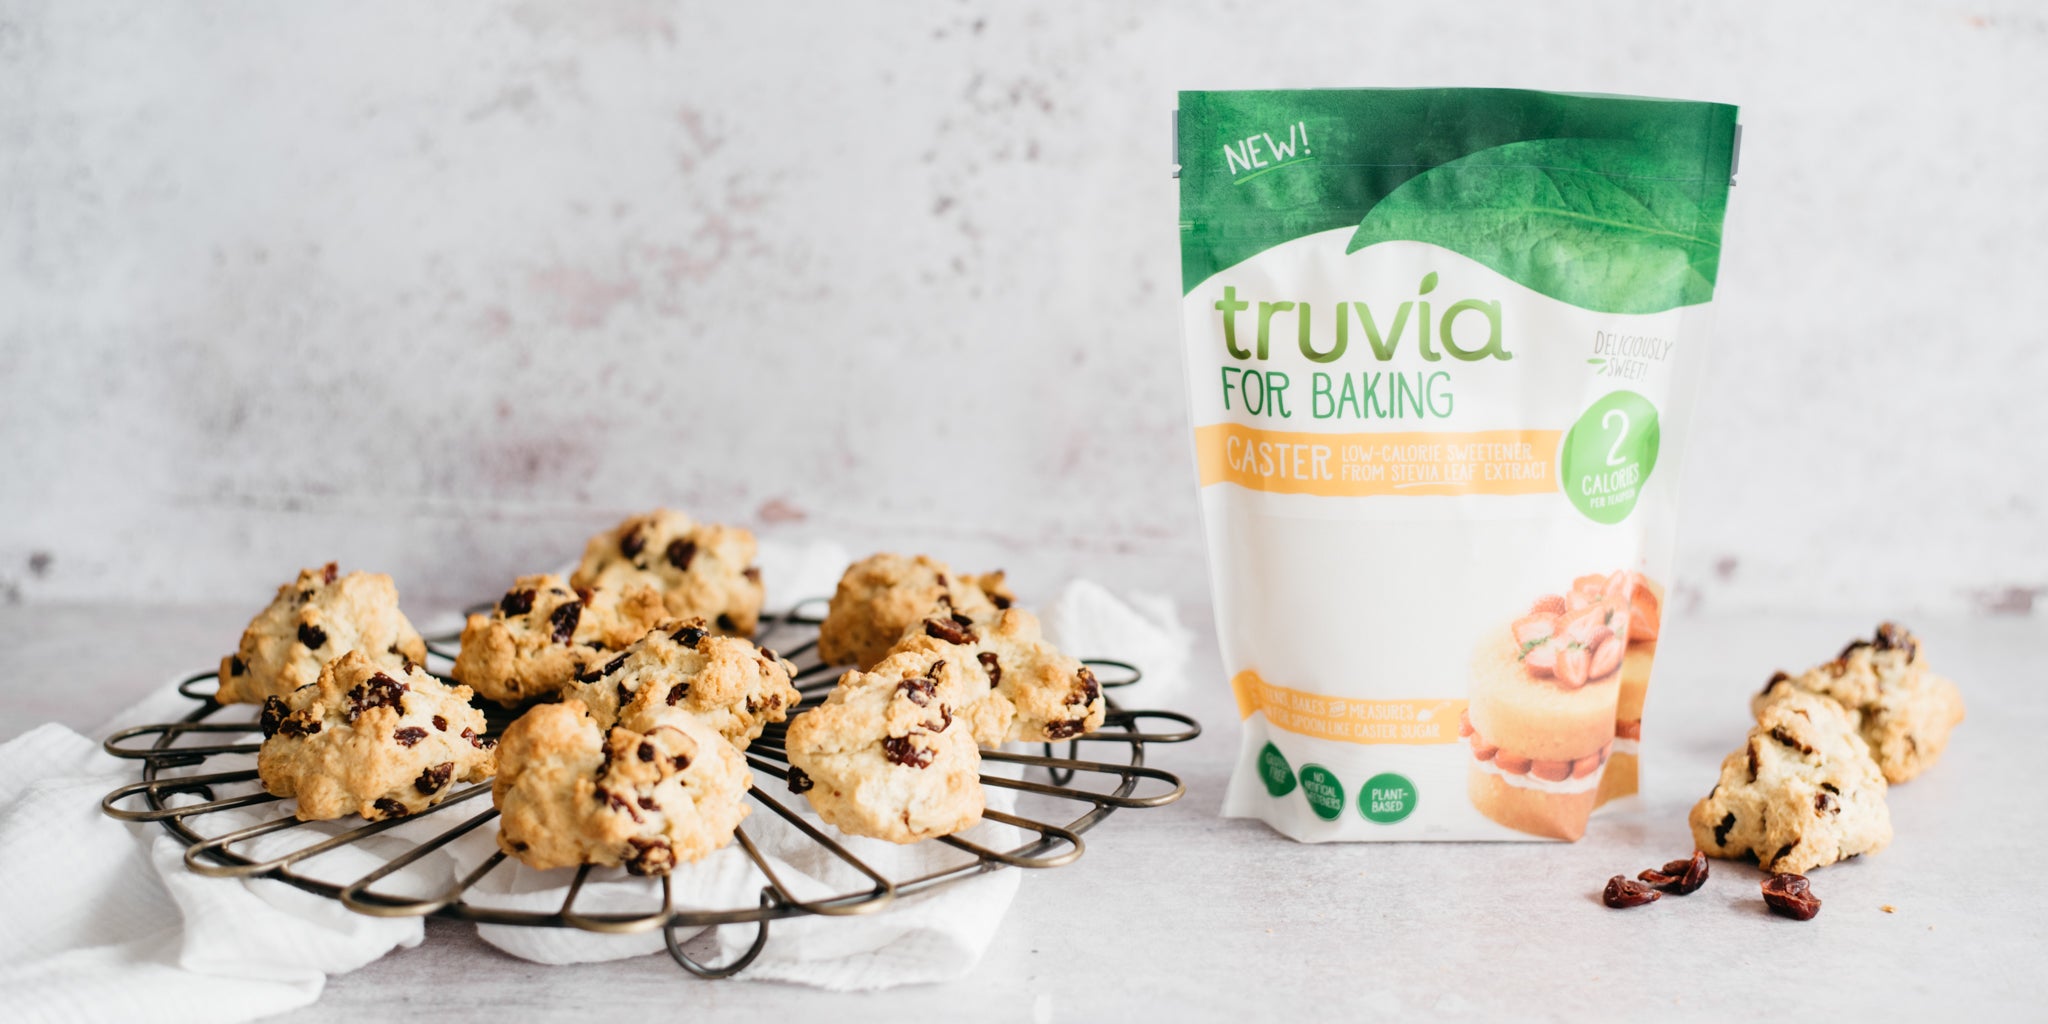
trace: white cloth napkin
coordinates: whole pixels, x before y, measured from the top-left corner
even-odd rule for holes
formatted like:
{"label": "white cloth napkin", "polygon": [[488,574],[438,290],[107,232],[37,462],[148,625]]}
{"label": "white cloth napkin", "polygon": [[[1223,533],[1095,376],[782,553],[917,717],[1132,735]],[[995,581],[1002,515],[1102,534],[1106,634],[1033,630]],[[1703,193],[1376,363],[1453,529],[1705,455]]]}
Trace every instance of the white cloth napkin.
{"label": "white cloth napkin", "polygon": [[[327,975],[347,972],[424,937],[420,919],[367,917],[278,881],[205,878],[184,868],[184,846],[156,824],[126,824],[102,815],[98,802],[111,788],[138,779],[138,763],[109,757],[94,742],[62,726],[46,725],[0,747],[0,878],[11,882],[0,909],[0,986],[9,1020],[229,1021],[276,1014],[317,1000]],[[851,990],[947,980],[971,971],[998,928],[1024,872],[1005,869],[898,900],[874,914],[845,917],[802,916],[771,923],[769,943],[743,977]],[[1095,584],[1077,580],[1046,608],[1046,629],[1065,649],[1082,656],[1111,653],[1146,669],[1145,697],[1168,693],[1185,661],[1187,639],[1166,601],[1136,595],[1128,604]],[[771,812],[757,805],[744,826],[794,898],[808,899],[865,888],[862,877]],[[569,929],[479,926],[480,937],[514,955],[550,965],[641,956],[663,948],[659,932],[622,937]],[[338,883],[352,881],[411,843],[489,808],[485,795],[381,834],[364,849],[346,848],[297,864],[299,873]],[[677,906],[715,908],[753,905],[767,880],[737,845],[675,873]],[[763,546],[761,562],[774,594],[829,594],[847,556],[834,544]],[[495,851],[495,828],[486,824],[375,887],[397,896],[436,893]],[[507,861],[464,896],[476,905],[550,911],[561,906],[574,871],[537,872]],[[971,861],[970,855],[936,842],[904,846],[841,836],[849,851],[894,879]],[[639,912],[658,906],[659,885],[615,871],[593,872],[575,904],[578,912]],[[281,854],[360,823],[345,820],[290,829],[237,847],[244,854]],[[168,687],[111,722],[108,728],[175,719],[193,706]],[[287,802],[214,813],[197,823],[213,836],[288,812]],[[721,928],[707,960],[722,963],[743,953],[756,936],[752,925]],[[986,821],[963,837],[998,849],[1016,846],[1026,833]],[[218,772],[253,766],[253,755],[215,757],[193,771]],[[764,776],[757,780],[786,806],[809,815],[807,804]],[[1011,791],[990,787],[991,807],[1009,808]],[[255,789],[247,783],[215,788],[216,799]]]}

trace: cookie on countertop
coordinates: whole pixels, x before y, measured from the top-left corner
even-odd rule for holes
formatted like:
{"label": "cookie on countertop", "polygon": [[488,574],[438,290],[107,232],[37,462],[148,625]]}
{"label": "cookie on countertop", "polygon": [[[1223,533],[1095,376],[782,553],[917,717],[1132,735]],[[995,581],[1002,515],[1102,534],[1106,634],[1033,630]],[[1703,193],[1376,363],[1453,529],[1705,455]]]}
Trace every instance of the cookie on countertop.
{"label": "cookie on countertop", "polygon": [[1763,707],[1744,747],[1725,758],[1717,786],[1692,809],[1689,821],[1698,848],[1720,859],[1754,856],[1765,871],[1799,873],[1886,847],[1892,837],[1884,776],[1848,716],[1834,700],[1796,690]]}
{"label": "cookie on countertop", "polygon": [[621,866],[634,875],[664,875],[680,864],[697,861],[729,843],[749,809],[742,802],[752,780],[743,756],[711,727],[688,713],[667,709],[633,711],[610,729],[603,728],[579,700],[533,707],[505,730],[492,794],[500,815],[498,842],[504,852],[531,867],[542,870],[583,864]]}
{"label": "cookie on countertop", "polygon": [[601,665],[655,624],[646,617],[659,610],[614,601],[615,593],[574,589],[557,575],[541,574],[520,577],[489,614],[472,614],[467,618],[452,675],[481,695],[507,707],[550,697],[594,665]]}
{"label": "cookie on countertop", "polygon": [[957,613],[977,622],[989,619],[1015,602],[1001,571],[978,575],[953,573],[947,565],[929,557],[879,553],[849,565],[838,584],[820,628],[818,643],[819,658],[828,664],[852,663],[864,672],[886,656],[906,632],[930,616]]}
{"label": "cookie on countertop", "polygon": [[792,683],[795,665],[741,637],[716,635],[702,618],[666,622],[602,664],[588,670],[562,691],[564,699],[580,700],[603,728],[639,708],[674,708],[694,714],[743,751],[768,724],[783,721],[802,698]]}
{"label": "cookie on countertop", "polygon": [[253,619],[241,637],[237,653],[222,659],[216,700],[223,704],[264,702],[267,697],[285,695],[317,681],[324,667],[350,651],[361,650],[386,668],[402,671],[406,664],[426,661],[425,642],[399,609],[397,591],[391,576],[358,571],[342,575],[332,562],[319,569],[302,569],[295,580],[280,587],[272,603]]}
{"label": "cookie on countertop", "polygon": [[616,527],[592,537],[570,581],[572,586],[617,591],[626,603],[658,602],[662,610],[654,620],[702,617],[726,632],[749,636],[756,630],[765,594],[754,560],[758,549],[753,533],[741,528],[697,522],[674,510],[661,509],[626,519]]}
{"label": "cookie on countertop", "polygon": [[902,638],[892,654],[908,651],[959,661],[962,674],[984,673],[988,681],[988,693],[959,714],[967,719],[979,743],[993,747],[1006,741],[1047,742],[1069,739],[1100,727],[1106,716],[1106,704],[1099,683],[1089,667],[1044,640],[1038,618],[1021,609],[1009,608],[978,622],[961,613],[929,617]]}
{"label": "cookie on countertop", "polygon": [[985,807],[979,775],[980,753],[967,722],[955,716],[953,708],[986,692],[986,682],[964,676],[957,661],[908,650],[885,660],[866,673],[847,672],[825,703],[792,719],[786,735],[790,789],[803,794],[822,819],[845,832],[903,844],[955,833],[977,824]]}
{"label": "cookie on countertop", "polygon": [[484,737],[485,716],[470,703],[471,690],[464,686],[449,686],[415,666],[394,669],[360,651],[352,651],[325,667],[316,682],[284,696],[267,698],[259,720],[264,739],[258,754],[258,775],[269,794],[298,798],[297,817],[303,820],[327,820],[353,813],[373,821],[416,813],[440,802],[459,784],[487,779],[494,771],[493,741]]}
{"label": "cookie on countertop", "polygon": [[1752,703],[1757,713],[1793,692],[1816,693],[1835,700],[1847,711],[1889,783],[1900,783],[1911,779],[1939,760],[1954,728],[1966,715],[1957,685],[1927,668],[1921,642],[1902,626],[1882,622],[1871,640],[1854,640],[1833,660],[1795,676],[1778,672]]}

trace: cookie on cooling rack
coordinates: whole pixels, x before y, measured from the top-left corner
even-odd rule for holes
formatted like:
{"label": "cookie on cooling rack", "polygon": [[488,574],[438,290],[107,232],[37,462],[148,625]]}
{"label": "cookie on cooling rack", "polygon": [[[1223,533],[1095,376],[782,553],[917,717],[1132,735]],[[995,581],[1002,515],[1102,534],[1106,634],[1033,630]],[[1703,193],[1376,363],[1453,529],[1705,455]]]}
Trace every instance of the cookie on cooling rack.
{"label": "cookie on cooling rack", "polygon": [[988,681],[988,695],[966,711],[978,742],[992,747],[1006,741],[1045,742],[1069,739],[1101,727],[1107,713],[1099,681],[1088,667],[1044,639],[1038,619],[1022,609],[1008,608],[989,620],[976,621],[960,613],[930,617],[903,637],[894,651],[955,660],[963,674],[984,673]]}
{"label": "cookie on cooling rack", "polygon": [[786,735],[790,789],[803,794],[822,819],[845,832],[904,844],[950,834],[976,825],[984,811],[984,795],[979,778],[980,756],[970,725],[953,711],[987,694],[987,682],[965,674],[959,661],[908,651],[889,657],[866,673],[848,672],[824,704],[792,719]]}
{"label": "cookie on cooling rack", "polygon": [[602,727],[608,727],[637,709],[674,708],[691,713],[712,727],[742,751],[771,723],[783,721],[802,698],[792,683],[796,666],[742,637],[716,635],[702,618],[664,623],[606,662],[587,671],[562,691],[564,699],[580,700]]}
{"label": "cookie on cooling rack", "polygon": [[663,611],[656,618],[704,618],[724,632],[750,636],[756,629],[765,594],[758,569],[752,564],[757,551],[755,538],[747,529],[695,522],[679,511],[659,509],[626,519],[616,527],[592,537],[570,581],[576,587],[614,590],[627,602],[656,601]]}
{"label": "cookie on cooling rack", "polygon": [[1752,703],[1757,712],[1795,692],[1815,693],[1836,701],[1846,710],[1890,784],[1908,781],[1939,759],[1955,726],[1966,716],[1958,686],[1927,668],[1921,642],[1906,628],[1887,621],[1879,625],[1872,640],[1856,639],[1833,660],[1799,675],[1776,674]]}
{"label": "cookie on cooling rack", "polygon": [[297,818],[323,821],[354,813],[373,821],[415,813],[442,801],[457,784],[485,779],[493,773],[493,741],[483,737],[485,716],[470,704],[471,689],[447,685],[417,667],[392,668],[360,651],[352,651],[325,667],[315,682],[283,697],[269,696],[259,718],[264,738],[258,756],[258,772],[266,792],[298,799]]}
{"label": "cookie on cooling rack", "polygon": [[216,700],[221,703],[261,703],[268,697],[286,694],[317,681],[324,667],[350,651],[361,650],[387,668],[402,670],[406,664],[425,662],[425,643],[399,609],[397,591],[391,576],[357,571],[342,575],[334,562],[321,568],[301,570],[295,580],[280,587],[272,603],[254,618],[243,633],[236,653],[222,659]]}
{"label": "cookie on cooling rack", "polygon": [[578,590],[551,573],[520,577],[489,614],[471,614],[466,621],[452,675],[483,696],[507,707],[553,696],[592,666],[603,664],[659,621],[659,607],[621,600],[616,592]]}
{"label": "cookie on cooling rack", "polygon": [[741,802],[752,781],[743,756],[708,724],[676,709],[631,707],[620,723],[605,729],[579,700],[531,708],[504,732],[492,796],[501,813],[498,844],[508,854],[536,870],[581,865],[621,866],[636,875],[665,875],[678,864],[695,861],[728,844],[748,808]]}
{"label": "cookie on cooling rack", "polygon": [[954,573],[946,564],[929,557],[879,553],[851,564],[840,580],[819,631],[818,653],[827,664],[852,663],[865,672],[885,657],[905,633],[929,616],[959,614],[975,621],[988,620],[1015,601],[1000,571],[979,575]]}

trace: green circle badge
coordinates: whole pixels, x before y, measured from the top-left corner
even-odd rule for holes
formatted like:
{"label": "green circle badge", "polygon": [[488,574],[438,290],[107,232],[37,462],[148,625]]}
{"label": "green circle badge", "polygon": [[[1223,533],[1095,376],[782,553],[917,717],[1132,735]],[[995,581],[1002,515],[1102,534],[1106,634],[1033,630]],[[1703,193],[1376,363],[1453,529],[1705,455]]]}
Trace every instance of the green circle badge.
{"label": "green circle badge", "polygon": [[1276,798],[1285,796],[1296,788],[1296,778],[1288,762],[1275,745],[1269,742],[1260,753],[1258,760],[1259,775],[1270,795]]}
{"label": "green circle badge", "polygon": [[1560,487],[1577,509],[1596,522],[1612,525],[1623,520],[1633,511],[1642,488],[1655,465],[1660,443],[1660,427],[1656,408],[1645,397],[1630,391],[1615,391],[1596,401],[1571,427],[1564,440],[1559,461]]}
{"label": "green circle badge", "polygon": [[1341,814],[1345,803],[1343,786],[1335,774],[1322,766],[1310,764],[1304,766],[1300,774],[1300,787],[1314,814],[1326,821],[1336,820]]}
{"label": "green circle badge", "polygon": [[1400,821],[1412,814],[1417,802],[1417,791],[1410,780],[1396,773],[1383,773],[1370,778],[1361,789],[1358,806],[1360,813],[1368,820],[1376,823],[1389,824]]}

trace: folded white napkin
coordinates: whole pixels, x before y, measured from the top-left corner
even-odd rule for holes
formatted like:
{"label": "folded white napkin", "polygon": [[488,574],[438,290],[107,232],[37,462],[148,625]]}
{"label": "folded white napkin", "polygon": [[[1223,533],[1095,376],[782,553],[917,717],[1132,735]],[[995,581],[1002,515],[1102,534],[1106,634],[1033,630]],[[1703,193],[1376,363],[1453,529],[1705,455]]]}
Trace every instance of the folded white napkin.
{"label": "folded white napkin", "polygon": [[[0,877],[11,881],[0,911],[0,984],[10,1020],[229,1021],[278,1013],[316,1000],[328,975],[349,971],[424,936],[420,919],[367,917],[278,881],[207,878],[185,869],[183,845],[157,825],[121,823],[100,813],[99,801],[110,789],[139,778],[139,763],[108,757],[95,742],[61,726],[46,725],[0,747]],[[955,979],[972,969],[999,926],[1024,872],[1006,869],[897,900],[874,914],[844,917],[803,916],[772,922],[767,946],[743,977],[796,982],[840,991]],[[1167,692],[1185,660],[1187,639],[1165,601],[1138,597],[1128,604],[1083,580],[1072,585],[1045,610],[1048,633],[1075,655],[1114,654],[1145,667],[1147,697]],[[804,900],[865,888],[862,877],[773,813],[757,806],[743,826],[794,897]],[[479,926],[479,936],[510,953],[541,963],[568,963],[646,955],[663,948],[660,933],[616,937],[563,928]],[[358,878],[396,850],[489,808],[486,795],[385,832],[364,849],[346,848],[299,863],[299,873],[341,884]],[[737,845],[674,874],[676,905],[723,909],[755,904],[766,879]],[[561,905],[574,871],[537,872],[508,861],[464,895],[476,905],[551,911]],[[495,851],[495,829],[487,824],[376,886],[400,896],[435,893]],[[760,560],[779,593],[828,594],[847,560],[842,549],[822,544],[807,547],[765,546]],[[970,855],[936,842],[908,847],[844,836],[846,848],[893,879],[972,861]],[[660,905],[657,882],[595,870],[577,898],[577,912],[644,912]],[[293,828],[237,847],[244,854],[281,854],[360,823],[352,820]],[[111,722],[108,728],[177,718],[192,705],[168,687]],[[289,801],[211,814],[196,824],[212,836],[289,812]],[[707,960],[721,964],[743,953],[755,937],[754,925],[721,928]],[[1022,831],[987,821],[962,837],[1000,850],[1025,840]],[[218,772],[253,766],[253,755],[217,756],[193,771]],[[808,816],[808,803],[778,788],[771,795]],[[1011,791],[990,787],[991,806],[1008,808]],[[217,798],[255,789],[247,783],[215,788]]]}

